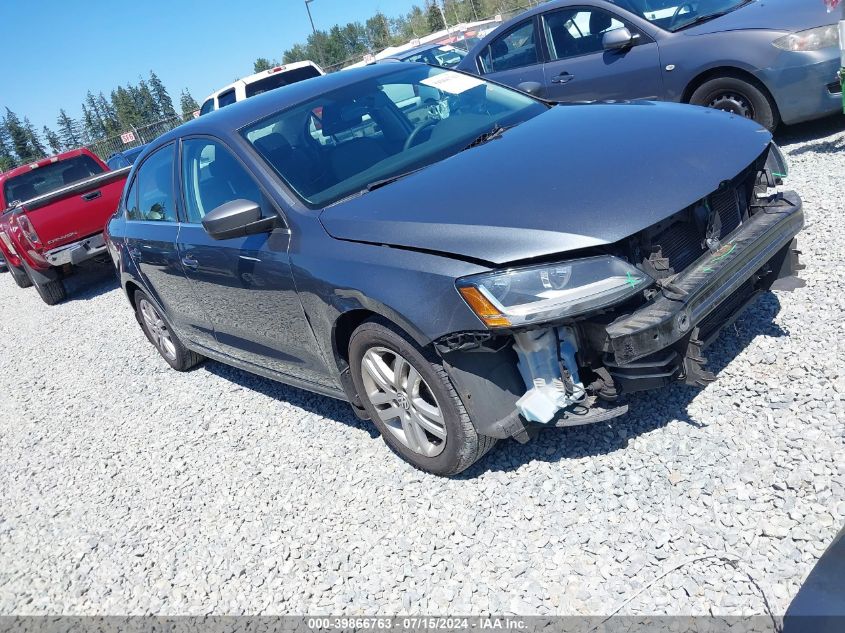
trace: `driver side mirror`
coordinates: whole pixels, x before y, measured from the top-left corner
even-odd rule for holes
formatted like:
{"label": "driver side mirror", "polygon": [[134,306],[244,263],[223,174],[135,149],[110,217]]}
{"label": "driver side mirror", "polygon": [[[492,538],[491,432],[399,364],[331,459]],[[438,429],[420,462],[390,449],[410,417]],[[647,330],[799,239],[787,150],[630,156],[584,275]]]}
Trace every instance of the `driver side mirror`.
{"label": "driver side mirror", "polygon": [[637,38],[630,31],[626,26],[603,33],[602,43],[604,50],[624,50],[633,46]]}
{"label": "driver side mirror", "polygon": [[523,82],[518,85],[517,89],[532,96],[540,97],[543,89],[541,82],[528,81],[527,82]]}
{"label": "driver side mirror", "polygon": [[222,240],[262,233],[272,231],[277,224],[275,217],[262,218],[261,208],[258,203],[243,199],[237,199],[218,206],[202,219],[203,228],[213,239]]}

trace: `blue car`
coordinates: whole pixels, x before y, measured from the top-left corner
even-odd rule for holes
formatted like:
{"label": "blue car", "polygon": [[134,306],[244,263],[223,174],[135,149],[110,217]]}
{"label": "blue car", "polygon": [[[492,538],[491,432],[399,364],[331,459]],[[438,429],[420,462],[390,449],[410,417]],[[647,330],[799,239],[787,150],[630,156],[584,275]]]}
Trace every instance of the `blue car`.
{"label": "blue car", "polygon": [[[701,350],[756,297],[776,283],[798,285],[795,237],[805,221],[800,196],[777,188],[787,173],[785,158],[764,129],[747,119],[714,110],[653,102],[557,106],[474,76],[420,63],[376,64],[303,81],[242,101],[177,127],[153,141],[132,167],[120,206],[106,227],[107,243],[128,300],[145,335],[172,369],[185,371],[207,358],[350,403],[360,418],[371,420],[392,450],[418,468],[444,476],[460,472],[487,453],[499,438],[527,442],[540,427],[592,424],[626,414],[628,394],[662,388],[678,380],[701,388],[714,379]],[[198,390],[193,398],[213,397],[209,390]]]}
{"label": "blue car", "polygon": [[753,119],[772,131],[779,123],[792,124],[841,112],[838,37],[834,14],[829,14],[820,0],[557,0],[525,12],[492,32],[474,47],[457,68],[516,87],[554,101],[651,99],[690,103],[724,110]]}
{"label": "blue car", "polygon": [[106,162],[110,170],[114,170],[126,167],[131,166],[137,158],[148,145],[144,144],[121,152],[114,153],[109,157]]}

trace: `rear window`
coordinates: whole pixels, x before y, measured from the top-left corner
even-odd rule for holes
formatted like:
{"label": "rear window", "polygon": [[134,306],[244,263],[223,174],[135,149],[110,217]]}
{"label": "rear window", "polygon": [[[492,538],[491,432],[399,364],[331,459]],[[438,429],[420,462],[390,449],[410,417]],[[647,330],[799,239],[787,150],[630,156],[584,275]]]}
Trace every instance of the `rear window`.
{"label": "rear window", "polygon": [[278,72],[260,80],[251,83],[246,86],[245,90],[247,98],[287,85],[308,79],[320,76],[319,71],[314,67],[309,65],[301,68]]}
{"label": "rear window", "polygon": [[14,201],[25,201],[57,190],[63,187],[101,173],[105,170],[93,159],[86,155],[81,155],[44,166],[10,179],[4,183],[3,192],[7,205]]}
{"label": "rear window", "polygon": [[222,108],[229,105],[236,103],[235,89],[231,89],[218,95],[217,99],[218,103],[218,108]]}

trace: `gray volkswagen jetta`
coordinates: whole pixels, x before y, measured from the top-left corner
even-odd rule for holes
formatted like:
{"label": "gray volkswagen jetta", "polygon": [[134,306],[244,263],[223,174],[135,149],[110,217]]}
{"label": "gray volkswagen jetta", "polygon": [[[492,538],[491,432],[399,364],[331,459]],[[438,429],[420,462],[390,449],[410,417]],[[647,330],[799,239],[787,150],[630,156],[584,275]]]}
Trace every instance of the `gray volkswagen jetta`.
{"label": "gray volkswagen jetta", "polygon": [[656,103],[555,106],[474,76],[418,64],[376,65],[310,80],[239,103],[186,124],[153,141],[132,168],[121,205],[107,227],[108,245],[141,328],[172,368],[186,371],[206,357],[349,403],[360,417],[372,420],[395,453],[422,470],[447,476],[464,470],[505,437],[527,442],[540,427],[588,424],[626,414],[626,395],[680,381],[702,387],[712,380],[701,351],[749,301],[797,268],[794,238],[803,224],[802,204],[796,193],[779,191],[787,166],[768,132],[749,120],[714,110]]}
{"label": "gray volkswagen jetta", "polygon": [[543,97],[559,101],[626,99],[659,99],[713,107],[751,118],[772,130],[781,122],[791,124],[835,113],[842,110],[836,14],[828,13],[820,0],[555,0],[523,13],[485,37],[457,67],[512,86],[530,86]]}

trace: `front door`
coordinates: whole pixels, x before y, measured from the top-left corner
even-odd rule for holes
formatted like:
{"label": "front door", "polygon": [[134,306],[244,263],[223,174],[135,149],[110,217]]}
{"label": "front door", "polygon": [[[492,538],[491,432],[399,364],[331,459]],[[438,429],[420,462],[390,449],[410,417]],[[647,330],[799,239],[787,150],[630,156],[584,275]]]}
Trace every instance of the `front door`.
{"label": "front door", "polygon": [[[605,10],[592,7],[575,7],[548,12],[540,18],[550,60],[544,65],[544,96],[555,101],[642,99],[656,99],[663,93],[658,46],[649,36]],[[621,50],[603,50],[603,37],[606,32],[626,27],[637,37],[634,46]]]}
{"label": "front door", "polygon": [[[219,141],[206,137],[195,137],[182,141],[181,182],[185,216],[178,242],[181,262],[213,325],[218,350],[237,359],[278,372],[325,385],[333,385],[296,291],[291,272],[288,254],[290,235],[274,206],[241,162]],[[203,229],[201,222],[206,213],[237,198],[261,203],[264,215],[278,215],[279,227],[272,232],[224,240],[214,240]]]}
{"label": "front door", "polygon": [[532,17],[516,25],[492,41],[477,57],[476,63],[485,77],[516,88],[522,83],[529,82],[543,83],[543,69],[541,49],[536,24],[536,20]]}

